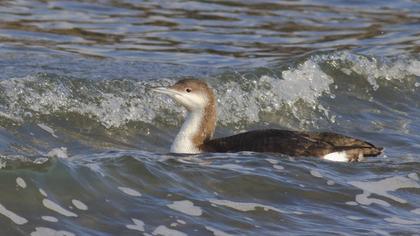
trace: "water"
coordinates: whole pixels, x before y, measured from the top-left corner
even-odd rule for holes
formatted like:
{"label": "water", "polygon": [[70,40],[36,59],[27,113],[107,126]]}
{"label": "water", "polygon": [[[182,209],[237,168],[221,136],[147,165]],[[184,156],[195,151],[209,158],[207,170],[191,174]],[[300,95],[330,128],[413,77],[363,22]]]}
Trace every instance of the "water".
{"label": "water", "polygon": [[[420,134],[420,63],[419,50],[420,6],[417,1],[255,1],[165,1],[147,2],[127,1],[1,1],[0,6],[0,156],[0,235],[311,235],[418,235],[420,231]],[[204,79],[216,90],[218,97],[218,126],[216,137],[258,128],[281,128],[299,130],[329,130],[368,140],[385,148],[385,155],[361,163],[335,163],[309,158],[295,158],[279,155],[250,153],[183,155],[168,154],[170,144],[183,120],[184,111],[167,98],[147,90],[152,86],[167,85],[186,77]]]}

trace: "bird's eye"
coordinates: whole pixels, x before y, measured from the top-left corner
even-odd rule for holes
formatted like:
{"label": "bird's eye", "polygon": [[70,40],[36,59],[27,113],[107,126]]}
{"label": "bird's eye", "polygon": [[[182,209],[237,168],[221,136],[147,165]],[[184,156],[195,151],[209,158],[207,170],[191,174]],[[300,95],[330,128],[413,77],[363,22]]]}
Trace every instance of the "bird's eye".
{"label": "bird's eye", "polygon": [[187,88],[185,91],[189,93],[193,90],[189,89],[191,88]]}

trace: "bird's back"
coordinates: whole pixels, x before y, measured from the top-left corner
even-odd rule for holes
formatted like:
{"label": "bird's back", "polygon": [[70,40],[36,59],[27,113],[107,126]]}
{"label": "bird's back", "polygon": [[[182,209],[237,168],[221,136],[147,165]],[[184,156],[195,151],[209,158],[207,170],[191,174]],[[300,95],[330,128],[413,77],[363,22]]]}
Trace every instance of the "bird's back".
{"label": "bird's back", "polygon": [[335,133],[325,132],[301,132],[285,130],[269,129],[264,130],[251,131],[227,137],[219,138],[205,142],[201,147],[202,150],[208,152],[230,152],[249,151],[258,152],[279,153],[294,156],[304,156],[323,157],[328,154],[336,152],[341,152],[345,151],[349,159],[355,161],[362,157],[369,156],[377,156],[382,152],[382,148],[378,148],[371,144],[357,139]]}

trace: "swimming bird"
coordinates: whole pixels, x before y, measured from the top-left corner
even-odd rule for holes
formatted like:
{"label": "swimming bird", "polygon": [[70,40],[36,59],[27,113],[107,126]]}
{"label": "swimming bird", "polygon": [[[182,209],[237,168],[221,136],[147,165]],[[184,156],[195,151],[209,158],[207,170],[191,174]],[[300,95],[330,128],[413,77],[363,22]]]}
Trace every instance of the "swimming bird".
{"label": "swimming bird", "polygon": [[381,154],[383,148],[375,146],[365,141],[342,135],[330,132],[304,132],[287,130],[271,129],[258,130],[241,133],[231,136],[213,139],[217,119],[216,114],[216,98],[212,88],[205,81],[194,79],[183,79],[168,87],[156,87],[151,90],[168,95],[187,110],[187,116],[180,130],[174,140],[170,150],[172,153],[193,154],[205,152],[221,152],[219,153],[247,151],[256,152],[278,153],[298,157],[317,157],[331,161],[350,162],[360,161],[365,157],[376,156]]}

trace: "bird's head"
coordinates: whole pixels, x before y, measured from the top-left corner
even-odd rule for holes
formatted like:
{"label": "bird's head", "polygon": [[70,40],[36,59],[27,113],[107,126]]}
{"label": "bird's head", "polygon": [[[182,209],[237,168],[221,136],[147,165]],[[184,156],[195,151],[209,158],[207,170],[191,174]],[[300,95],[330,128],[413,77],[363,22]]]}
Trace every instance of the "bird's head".
{"label": "bird's head", "polygon": [[177,82],[173,85],[168,87],[157,87],[152,89],[153,91],[168,95],[177,102],[183,106],[189,111],[198,111],[202,110],[211,103],[214,103],[214,94],[211,88],[203,81],[195,79],[185,79]]}

